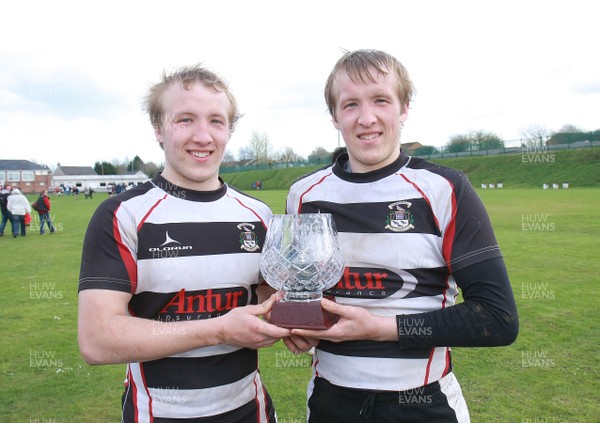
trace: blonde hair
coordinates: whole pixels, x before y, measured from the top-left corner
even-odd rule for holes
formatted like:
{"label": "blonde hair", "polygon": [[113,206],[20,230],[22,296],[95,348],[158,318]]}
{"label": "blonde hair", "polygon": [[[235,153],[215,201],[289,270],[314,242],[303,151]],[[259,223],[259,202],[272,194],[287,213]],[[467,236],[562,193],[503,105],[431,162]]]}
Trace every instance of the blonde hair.
{"label": "blonde hair", "polygon": [[237,102],[230,90],[226,82],[218,75],[200,64],[190,66],[182,67],[168,74],[164,71],[162,74],[161,81],[151,86],[144,100],[143,108],[149,115],[152,126],[156,128],[161,126],[164,121],[164,115],[162,105],[162,97],[164,92],[171,86],[175,84],[180,84],[186,90],[190,89],[191,85],[195,83],[200,83],[207,87],[219,92],[225,93],[230,102],[231,108],[228,115],[230,123],[229,130],[233,132],[236,124],[241,116],[238,109]]}

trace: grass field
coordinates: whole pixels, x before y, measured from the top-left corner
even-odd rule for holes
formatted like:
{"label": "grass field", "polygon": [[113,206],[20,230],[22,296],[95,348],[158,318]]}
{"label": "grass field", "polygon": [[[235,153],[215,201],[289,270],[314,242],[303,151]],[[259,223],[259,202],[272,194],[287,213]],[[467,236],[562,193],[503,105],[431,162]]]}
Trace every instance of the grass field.
{"label": "grass field", "polygon": [[[462,385],[474,422],[600,422],[599,317],[596,301],[600,270],[598,255],[600,244],[600,188],[541,191],[541,189],[478,190],[489,212],[506,259],[519,309],[521,329],[517,341],[509,347],[481,349],[454,349],[455,371]],[[58,228],[57,234],[39,236],[35,217],[28,237],[14,239],[8,235],[1,238],[2,264],[0,288],[0,337],[2,344],[0,356],[0,422],[118,422],[120,413],[120,399],[124,369],[123,365],[90,367],[79,356],[76,336],[77,284],[83,235],[88,221],[103,195],[92,199],[53,196],[52,216]],[[309,376],[309,356],[292,356],[279,344],[261,351],[261,367],[264,380],[276,404],[280,422],[288,423],[304,421],[305,384]],[[252,192],[271,205],[275,212],[284,212],[285,190]]]}

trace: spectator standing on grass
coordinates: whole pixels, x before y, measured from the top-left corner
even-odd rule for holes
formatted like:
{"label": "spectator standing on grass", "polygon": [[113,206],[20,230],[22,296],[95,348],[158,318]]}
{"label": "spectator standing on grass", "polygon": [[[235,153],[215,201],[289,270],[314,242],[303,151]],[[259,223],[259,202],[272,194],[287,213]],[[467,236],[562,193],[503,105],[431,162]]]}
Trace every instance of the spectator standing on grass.
{"label": "spectator standing on grass", "polygon": [[12,230],[13,238],[20,236],[26,236],[26,230],[25,215],[31,212],[31,207],[27,199],[18,188],[14,188],[8,197],[7,202],[7,208],[12,217]]}
{"label": "spectator standing on grass", "polygon": [[93,189],[90,187],[86,187],[85,190],[85,199],[89,199],[88,198],[92,199],[93,197]]}
{"label": "spectator standing on grass", "polygon": [[0,207],[2,219],[0,225],[0,236],[4,236],[4,230],[8,221],[11,223],[11,229],[12,227],[12,216],[7,207],[8,197],[11,193],[11,189],[10,185],[5,185],[0,191]]}
{"label": "spectator standing on grass", "polygon": [[[341,316],[339,321],[327,330],[319,331],[293,329],[294,336],[283,340],[293,352],[305,351],[318,342],[313,357],[313,375],[308,388],[308,421],[312,423],[346,422],[470,422],[469,413],[459,384],[453,373],[451,347],[482,347],[508,345],[515,340],[518,330],[516,305],[502,255],[484,207],[465,175],[457,171],[406,155],[400,148],[400,138],[413,92],[413,85],[404,66],[389,54],[374,49],[346,53],[337,63],[326,82],[325,97],[334,125],[341,133],[348,152],[337,157],[334,163],[302,178],[291,186],[287,201],[287,213],[327,212],[333,214],[347,266],[339,283],[325,293],[335,297],[336,302],[322,300],[323,308]],[[454,303],[460,288],[465,302]]]}
{"label": "spectator standing on grass", "polygon": [[214,73],[200,66],[193,66],[162,77],[162,81],[151,87],[145,103],[156,136],[165,154],[165,170],[148,182],[105,200],[93,215],[85,237],[79,285],[79,343],[81,352],[87,362],[94,364],[128,363],[123,402],[122,422],[137,422],[268,422],[275,421],[274,407],[258,373],[258,348],[270,346],[291,332],[270,324],[260,317],[270,311],[275,297],[267,298],[259,284],[259,264],[261,249],[272,212],[267,205],[227,186],[219,176],[219,167],[239,114],[235,99],[226,84]]}
{"label": "spectator standing on grass", "polygon": [[39,217],[40,225],[40,234],[42,235],[45,233],[44,226],[46,222],[51,234],[55,232],[55,228],[52,222],[50,213],[51,205],[50,200],[47,194],[47,190],[42,190],[37,200],[36,200],[34,209],[37,211]]}

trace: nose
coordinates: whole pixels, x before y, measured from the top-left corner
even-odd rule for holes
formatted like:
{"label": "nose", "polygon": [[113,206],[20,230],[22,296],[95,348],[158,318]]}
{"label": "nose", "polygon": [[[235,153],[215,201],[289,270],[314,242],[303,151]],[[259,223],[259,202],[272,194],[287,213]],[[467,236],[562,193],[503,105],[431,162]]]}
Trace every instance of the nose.
{"label": "nose", "polygon": [[369,104],[364,104],[360,107],[358,119],[358,123],[363,126],[367,127],[375,123],[377,119],[371,108]]}
{"label": "nose", "polygon": [[212,137],[209,130],[209,126],[208,122],[205,122],[200,120],[194,125],[192,139],[194,142],[203,143],[208,143],[212,141]]}

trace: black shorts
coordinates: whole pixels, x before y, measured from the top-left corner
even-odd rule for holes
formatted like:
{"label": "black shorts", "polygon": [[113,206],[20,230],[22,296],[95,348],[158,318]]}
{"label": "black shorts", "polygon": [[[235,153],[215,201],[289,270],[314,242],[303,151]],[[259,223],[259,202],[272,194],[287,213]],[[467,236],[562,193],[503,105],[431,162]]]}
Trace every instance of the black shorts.
{"label": "black shorts", "polygon": [[439,381],[420,387],[404,391],[377,391],[350,389],[334,385],[322,378],[316,377],[308,402],[308,423],[362,423],[371,422],[383,423],[390,422],[413,423],[466,423],[470,421],[468,413],[461,389],[454,375],[450,373]]}

